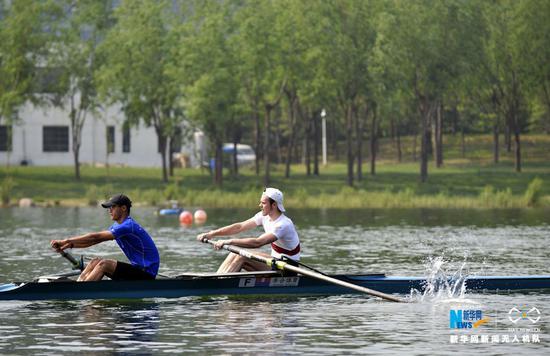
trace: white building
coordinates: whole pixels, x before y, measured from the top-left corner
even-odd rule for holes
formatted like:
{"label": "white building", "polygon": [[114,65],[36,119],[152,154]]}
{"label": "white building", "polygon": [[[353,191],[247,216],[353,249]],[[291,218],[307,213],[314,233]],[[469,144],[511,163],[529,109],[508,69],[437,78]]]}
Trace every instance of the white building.
{"label": "white building", "polygon": [[[36,107],[29,103],[20,112],[20,120],[9,128],[3,119],[0,125],[0,164],[5,165],[9,159],[9,165],[64,166],[74,165],[74,158],[72,150],[72,133],[70,127],[69,110],[51,107],[44,108]],[[81,164],[86,164],[102,166],[106,164],[139,167],[161,167],[162,163],[158,147],[158,139],[153,127],[146,127],[142,124],[138,127],[125,128],[124,121],[124,115],[117,107],[111,107],[94,116],[88,113],[82,132],[82,138],[79,159]],[[190,165],[196,165],[194,144],[188,144],[184,142],[180,151],[182,155],[188,157]],[[11,143],[8,133],[11,129]]]}

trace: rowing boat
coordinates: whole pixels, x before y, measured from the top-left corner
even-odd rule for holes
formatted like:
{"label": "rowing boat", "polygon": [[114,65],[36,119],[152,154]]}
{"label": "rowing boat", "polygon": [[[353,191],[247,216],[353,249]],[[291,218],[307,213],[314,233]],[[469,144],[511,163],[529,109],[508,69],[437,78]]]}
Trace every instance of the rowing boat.
{"label": "rowing boat", "polygon": [[[168,278],[160,278],[150,281],[122,281],[104,280],[96,282],[77,282],[70,278],[74,273],[70,273],[41,277],[31,282],[17,282],[0,284],[0,300],[57,300],[107,299],[174,298],[192,296],[216,296],[223,295],[232,296],[255,295],[299,295],[303,296],[336,295],[358,293],[357,291],[304,275],[284,276],[278,271],[263,271],[261,272],[244,272],[225,274],[186,274]],[[506,292],[527,291],[550,292],[550,275],[535,275],[531,276],[472,276],[459,280],[449,279],[436,283],[441,286],[455,286],[464,283],[466,290],[481,292]],[[330,277],[389,294],[409,294],[415,290],[422,293],[430,283],[424,277],[411,277],[389,276],[382,274],[354,274],[352,275],[331,275]]]}

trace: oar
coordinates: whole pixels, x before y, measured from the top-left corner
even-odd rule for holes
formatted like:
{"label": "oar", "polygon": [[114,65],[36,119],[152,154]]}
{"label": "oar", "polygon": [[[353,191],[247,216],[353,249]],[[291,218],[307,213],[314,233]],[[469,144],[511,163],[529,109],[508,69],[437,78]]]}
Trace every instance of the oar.
{"label": "oar", "polygon": [[[254,254],[244,249],[228,245],[224,245],[223,248],[228,251],[249,259],[264,263],[271,267],[273,266],[279,270],[287,270],[331,283],[348,288],[394,302],[407,302],[400,298],[384,293],[350,283],[299,267],[294,266],[286,262],[277,259],[264,257],[260,255]],[[203,242],[215,244],[215,241],[204,239]]]}
{"label": "oar", "polygon": [[73,265],[73,269],[79,269],[82,271],[84,268],[84,264],[82,256],[80,260],[77,260],[73,255],[68,252],[64,251],[59,251],[60,255],[65,258]]}

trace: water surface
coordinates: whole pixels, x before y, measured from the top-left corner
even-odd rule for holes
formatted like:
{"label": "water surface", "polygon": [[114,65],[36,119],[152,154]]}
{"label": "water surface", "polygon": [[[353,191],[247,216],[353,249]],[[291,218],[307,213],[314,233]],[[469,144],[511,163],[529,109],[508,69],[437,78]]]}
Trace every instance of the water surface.
{"label": "water surface", "polygon": [[[148,354],[195,352],[217,354],[242,353],[293,354],[392,354],[399,352],[414,354],[487,352],[493,354],[529,353],[548,354],[549,294],[484,294],[448,295],[444,292],[438,295],[413,296],[414,304],[395,304],[363,296],[240,298],[234,297],[159,299],[132,301],[74,301],[0,302],[0,347],[4,353],[55,355],[74,352]],[[298,227],[303,249],[303,262],[328,273],[384,272],[394,275],[427,275],[436,271],[441,274],[497,275],[502,274],[548,274],[548,257],[550,210],[417,210],[333,210],[288,212]],[[49,249],[49,240],[104,229],[110,225],[108,215],[100,208],[0,209],[0,281],[29,280],[39,275],[68,270],[68,264]],[[201,272],[214,271],[226,255],[196,241],[195,237],[199,232],[253,216],[255,210],[211,210],[205,227],[179,228],[176,217],[156,216],[152,209],[133,209],[133,215],[154,237],[162,256],[161,273],[168,275],[192,271]],[[458,330],[449,328],[449,311],[460,309],[482,310],[490,322],[474,330]],[[113,241],[82,250],[86,255],[125,259]],[[542,314],[536,324],[526,319],[515,324],[510,321],[508,312],[514,307],[521,309],[536,307]],[[481,336],[517,335],[520,342],[481,342]],[[452,335],[468,338],[468,342],[451,343]],[[540,343],[531,342],[532,335],[538,335]],[[477,343],[471,340],[472,335],[480,335]],[[529,342],[522,341],[523,335],[529,335]]]}

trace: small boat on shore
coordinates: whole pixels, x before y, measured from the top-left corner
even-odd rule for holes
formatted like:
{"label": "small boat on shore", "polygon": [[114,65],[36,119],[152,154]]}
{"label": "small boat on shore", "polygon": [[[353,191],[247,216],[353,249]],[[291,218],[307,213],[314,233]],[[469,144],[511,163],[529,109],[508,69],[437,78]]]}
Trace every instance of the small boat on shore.
{"label": "small boat on shore", "polygon": [[[32,282],[17,282],[0,284],[0,300],[56,300],[174,298],[193,296],[297,295],[304,296],[339,295],[361,292],[305,275],[285,276],[280,271],[264,271],[262,272],[244,272],[225,274],[192,273],[146,281],[121,281],[105,280],[94,282],[76,282],[73,278],[78,272],[39,277]],[[477,276],[467,277],[462,280],[449,280],[441,281],[441,285],[453,285],[464,282],[467,291],[504,293],[511,292],[550,292],[550,275],[535,275],[531,276]],[[414,290],[422,293],[428,284],[427,278],[421,277],[389,276],[382,274],[365,274],[330,275],[331,278],[392,295],[408,295]]]}

